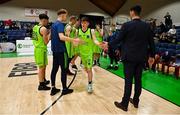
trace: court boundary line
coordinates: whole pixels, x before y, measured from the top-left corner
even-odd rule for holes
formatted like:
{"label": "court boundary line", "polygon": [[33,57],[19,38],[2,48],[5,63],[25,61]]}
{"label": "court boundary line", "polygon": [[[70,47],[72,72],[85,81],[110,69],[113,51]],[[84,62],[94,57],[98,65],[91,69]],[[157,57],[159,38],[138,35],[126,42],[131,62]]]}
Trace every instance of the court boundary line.
{"label": "court boundary line", "polygon": [[[56,104],[56,102],[60,100],[62,98],[60,97],[64,97],[63,96],[62,92],[61,95],[50,105],[44,110],[40,113],[40,115],[44,115],[48,110]],[[77,71],[76,70],[73,78],[68,86],[69,89],[70,87],[74,81],[77,75]]]}

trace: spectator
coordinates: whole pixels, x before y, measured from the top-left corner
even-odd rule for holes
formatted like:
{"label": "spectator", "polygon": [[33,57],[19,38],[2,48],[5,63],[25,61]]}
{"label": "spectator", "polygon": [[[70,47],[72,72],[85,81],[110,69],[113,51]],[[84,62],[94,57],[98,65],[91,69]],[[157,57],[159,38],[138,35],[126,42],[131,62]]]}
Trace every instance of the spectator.
{"label": "spectator", "polygon": [[[108,53],[110,60],[110,65],[106,68],[109,69],[113,69],[117,70],[118,68],[118,61],[119,61],[116,55],[116,52],[118,48],[117,46],[113,47],[112,47],[108,49]],[[107,42],[110,42],[117,37],[114,36],[116,36],[116,32],[111,29],[110,30],[108,39],[107,37]],[[115,67],[113,64],[115,61]]]}
{"label": "spectator", "polygon": [[162,42],[167,42],[168,40],[168,38],[167,33],[163,32],[160,36],[160,37],[159,41]]}
{"label": "spectator", "polygon": [[0,28],[2,28],[3,30],[4,26],[4,25],[2,21],[0,21]]}
{"label": "spectator", "polygon": [[165,16],[164,15],[166,28],[168,31],[171,27],[172,29],[172,21],[171,16],[168,11]]}
{"label": "spectator", "polygon": [[160,22],[160,34],[163,34],[161,33],[166,32],[166,28],[163,22]]}
{"label": "spectator", "polygon": [[175,25],[171,26],[173,27],[167,32],[172,35],[176,35],[176,32]]}
{"label": "spectator", "polygon": [[10,29],[12,25],[12,21],[9,19],[10,20],[5,20],[4,23],[5,26],[4,29]]}
{"label": "spectator", "polygon": [[176,41],[176,31],[175,26],[174,24],[170,30],[169,30],[167,34],[168,38],[168,39],[171,43],[175,43]]}

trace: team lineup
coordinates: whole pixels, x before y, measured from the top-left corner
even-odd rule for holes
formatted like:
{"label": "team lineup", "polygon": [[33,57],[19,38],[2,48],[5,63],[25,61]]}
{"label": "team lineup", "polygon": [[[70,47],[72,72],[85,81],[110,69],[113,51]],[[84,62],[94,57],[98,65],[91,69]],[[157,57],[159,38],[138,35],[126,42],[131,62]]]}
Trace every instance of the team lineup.
{"label": "team lineup", "polygon": [[[55,84],[56,74],[58,70],[59,66],[61,66],[61,79],[63,88],[62,93],[65,94],[72,93],[73,91],[72,89],[68,89],[66,84],[67,80],[67,74],[71,75],[75,74],[69,68],[69,64],[73,69],[77,69],[77,66],[75,65],[75,61],[79,55],[81,58],[82,64],[88,76],[88,82],[87,91],[88,93],[92,93],[93,89],[92,83],[93,85],[92,78],[93,78],[92,67],[95,59],[95,63],[99,63],[99,60],[101,52],[100,44],[102,44],[103,40],[103,29],[100,28],[100,24],[96,24],[96,29],[90,29],[89,26],[89,19],[86,17],[82,17],[80,21],[78,18],[74,16],[70,16],[69,22],[64,28],[63,22],[66,22],[68,12],[64,9],[62,9],[58,11],[58,18],[56,22],[52,25],[51,30],[49,30],[45,27],[48,25],[48,21],[49,17],[45,14],[41,14],[39,15],[40,23],[33,28],[33,43],[35,47],[34,53],[35,55],[35,61],[39,68],[38,77],[39,75],[39,80],[40,84],[39,85],[38,90],[50,90],[51,88],[51,94],[52,96],[59,92],[60,90],[55,87]],[[52,88],[45,86],[50,83],[50,81],[46,80],[45,76],[46,66],[48,61],[47,60],[47,45],[50,40],[51,40],[53,55],[53,66],[51,74],[51,81]],[[78,27],[81,26],[81,28]]]}
{"label": "team lineup", "polygon": [[[34,53],[35,61],[39,69],[38,75],[39,79],[38,91],[47,90],[51,90],[49,95],[53,96],[59,92],[60,92],[60,89],[56,88],[56,75],[60,66],[61,70],[62,95],[70,94],[74,91],[67,86],[67,75],[74,75],[78,68],[75,64],[75,62],[78,56],[81,58],[81,63],[88,77],[87,88],[88,93],[93,93],[93,74],[92,69],[93,65],[99,65],[99,60],[102,49],[106,52],[109,52],[109,57],[112,58],[110,67],[112,67],[113,61],[114,59],[116,63],[115,68],[117,71],[118,67],[116,57],[116,52],[119,56],[121,51],[121,57],[123,64],[124,68],[125,80],[124,95],[120,103],[116,101],[114,103],[115,106],[127,112],[129,101],[133,104],[135,108],[138,108],[139,98],[141,94],[142,86],[141,80],[143,67],[146,60],[148,60],[150,67],[154,62],[154,57],[155,53],[154,48],[153,34],[149,25],[140,19],[141,6],[137,5],[130,9],[130,16],[133,20],[124,24],[123,24],[121,29],[114,39],[107,42],[103,40],[103,23],[97,24],[95,29],[90,29],[90,21],[87,17],[83,17],[79,19],[75,16],[71,16],[68,23],[64,26],[67,19],[68,11],[64,9],[60,9],[57,13],[58,17],[56,21],[52,24],[51,29],[47,29],[48,21],[49,17],[45,14],[40,14],[39,17],[40,21],[38,25],[34,26],[33,31],[33,43],[35,48]],[[50,81],[45,79],[46,73],[46,66],[48,65],[47,52],[47,44],[51,39],[51,47],[53,60],[52,65],[51,76],[51,87],[46,86],[50,83]],[[133,76],[135,80],[135,93],[133,98],[130,98],[131,94]],[[120,50],[115,50],[118,45]],[[146,55],[148,51],[149,55]]]}

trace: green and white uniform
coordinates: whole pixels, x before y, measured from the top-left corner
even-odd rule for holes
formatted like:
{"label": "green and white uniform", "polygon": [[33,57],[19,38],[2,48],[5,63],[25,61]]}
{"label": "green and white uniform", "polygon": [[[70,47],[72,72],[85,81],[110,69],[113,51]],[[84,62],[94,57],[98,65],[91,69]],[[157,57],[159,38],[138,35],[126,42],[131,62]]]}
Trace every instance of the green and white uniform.
{"label": "green and white uniform", "polygon": [[39,25],[35,25],[33,28],[33,36],[32,36],[34,48],[34,52],[35,62],[39,67],[44,66],[46,66],[48,64],[47,53],[47,46],[44,42],[43,36],[40,34],[40,28],[43,27]]}
{"label": "green and white uniform", "polygon": [[91,34],[91,30],[89,27],[86,32],[83,32],[82,29],[79,29],[78,34],[78,38],[84,41],[85,43],[79,45],[79,52],[82,62],[82,63],[84,66],[84,67],[89,69],[92,68],[93,62],[93,48],[94,44],[93,39]]}
{"label": "green and white uniform", "polygon": [[[77,55],[78,49],[78,48],[74,46],[73,45],[71,42],[65,42],[68,55],[68,58],[72,58],[76,53]],[[71,26],[70,36],[68,37],[72,38],[75,38],[76,37],[76,33],[77,29],[75,27],[68,24],[67,24],[65,28],[65,31],[67,27],[70,26]]]}
{"label": "green and white uniform", "polygon": [[[95,33],[96,39],[98,42],[103,42],[103,38],[100,34],[100,32],[95,29]],[[98,46],[95,44],[94,45],[94,53],[101,53],[102,51],[102,49]]]}

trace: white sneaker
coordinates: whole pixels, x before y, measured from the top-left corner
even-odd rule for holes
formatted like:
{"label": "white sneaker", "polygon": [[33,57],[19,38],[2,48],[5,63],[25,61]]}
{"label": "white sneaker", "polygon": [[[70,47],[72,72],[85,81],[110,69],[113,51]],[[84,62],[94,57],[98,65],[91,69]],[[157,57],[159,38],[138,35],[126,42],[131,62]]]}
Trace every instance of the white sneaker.
{"label": "white sneaker", "polygon": [[88,84],[87,91],[88,93],[92,93],[93,92],[93,88],[92,83],[90,84]]}

